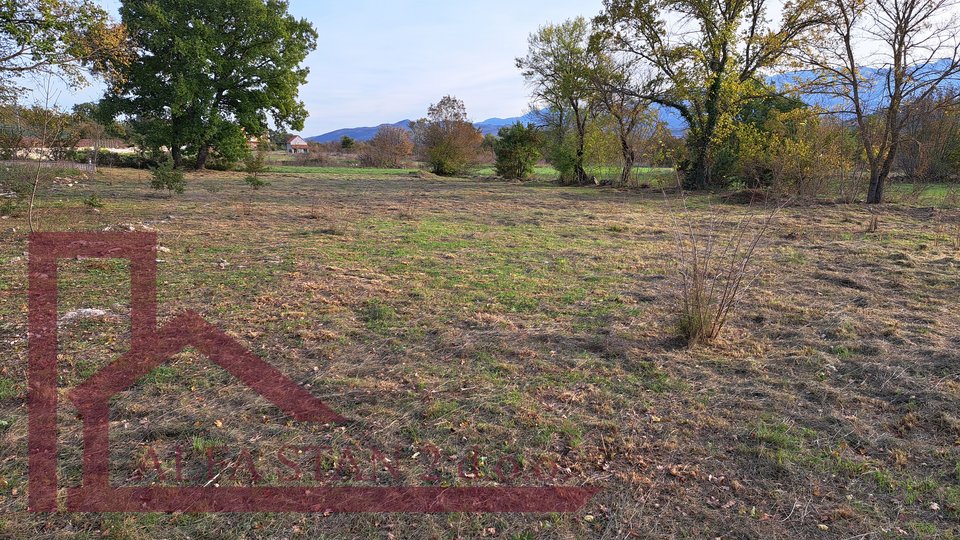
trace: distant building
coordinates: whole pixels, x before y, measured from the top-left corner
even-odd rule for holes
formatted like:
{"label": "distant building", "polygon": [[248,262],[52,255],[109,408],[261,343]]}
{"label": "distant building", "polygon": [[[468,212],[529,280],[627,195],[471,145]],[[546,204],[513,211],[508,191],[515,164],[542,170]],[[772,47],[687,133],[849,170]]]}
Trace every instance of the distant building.
{"label": "distant building", "polygon": [[286,143],[286,151],[290,154],[307,154],[309,151],[309,145],[307,141],[300,136],[291,136]]}
{"label": "distant building", "polygon": [[249,136],[247,139],[247,143],[248,147],[251,151],[258,151],[262,142],[266,142],[266,138],[264,137]]}

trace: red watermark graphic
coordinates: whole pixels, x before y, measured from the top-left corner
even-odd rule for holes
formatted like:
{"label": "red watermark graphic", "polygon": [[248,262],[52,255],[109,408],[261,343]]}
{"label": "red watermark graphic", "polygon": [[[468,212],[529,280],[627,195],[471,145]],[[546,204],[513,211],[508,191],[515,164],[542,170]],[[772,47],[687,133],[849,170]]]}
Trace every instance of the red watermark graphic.
{"label": "red watermark graphic", "polygon": [[[428,486],[378,487],[330,485],[320,482],[311,485],[222,487],[218,485],[162,487],[112,487],[109,472],[109,399],[188,347],[194,348],[298,422],[333,424],[348,421],[314,396],[195,313],[187,311],[157,329],[156,266],[157,236],[152,233],[40,233],[29,236],[29,367],[28,376],[29,434],[29,509],[33,512],[57,512],[57,441],[57,265],[59,259],[82,258],[127,259],[131,264],[131,351],[68,392],[83,421],[82,485],[67,490],[67,509],[72,512],[400,512],[423,513],[460,512],[517,512],[532,513],[573,512],[583,507],[600,489],[589,487],[555,486],[551,487],[499,486],[454,487]],[[292,471],[291,480],[301,479],[300,466],[278,451],[277,458]],[[516,477],[519,471],[512,462],[498,465],[501,477]],[[241,455],[255,481],[260,479],[246,448]],[[164,475],[154,448],[147,453],[161,479]],[[178,481],[182,455],[177,449]],[[378,460],[389,463],[380,452],[374,453]],[[208,449],[208,467],[215,461]]]}

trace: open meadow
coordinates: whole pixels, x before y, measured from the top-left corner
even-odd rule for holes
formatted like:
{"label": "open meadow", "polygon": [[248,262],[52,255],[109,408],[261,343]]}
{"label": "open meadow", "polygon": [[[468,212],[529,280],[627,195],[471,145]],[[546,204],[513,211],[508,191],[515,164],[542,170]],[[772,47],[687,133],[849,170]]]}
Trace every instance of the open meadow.
{"label": "open meadow", "polygon": [[[27,224],[22,210],[0,221],[0,344],[0,536],[12,538],[304,538],[954,538],[960,534],[960,279],[960,210],[929,204],[889,204],[878,210],[877,231],[868,233],[873,215],[860,205],[785,207],[759,246],[753,284],[719,342],[690,350],[676,332],[675,218],[690,223],[719,219],[721,228],[765,209],[725,203],[715,195],[693,194],[682,211],[677,193],[450,178],[420,178],[408,173],[283,168],[265,175],[269,185],[252,191],[237,173],[190,173],[185,194],[169,197],[149,189],[148,173],[106,168],[92,178],[50,186],[39,209],[41,231],[155,231],[158,235],[160,322],[188,308],[196,311],[351,420],[346,425],[303,425],[290,421],[223,371],[191,351],[153,372],[112,402],[110,447],[116,485],[176,484],[172,476],[174,448],[181,446],[187,475],[203,475],[212,451],[222,460],[207,482],[219,485],[283,484],[292,468],[275,457],[283,449],[324,446],[330,452],[315,460],[295,450],[289,455],[305,472],[300,482],[347,482],[375,485],[590,485],[603,490],[576,514],[68,514],[26,514]],[[109,260],[73,260],[60,262],[60,388],[74,387],[129,348],[127,264]],[[79,482],[81,425],[72,404],[60,398],[60,488]],[[153,448],[168,478],[161,480],[147,450]],[[103,208],[84,204],[96,192]],[[251,447],[248,461],[235,449]]]}

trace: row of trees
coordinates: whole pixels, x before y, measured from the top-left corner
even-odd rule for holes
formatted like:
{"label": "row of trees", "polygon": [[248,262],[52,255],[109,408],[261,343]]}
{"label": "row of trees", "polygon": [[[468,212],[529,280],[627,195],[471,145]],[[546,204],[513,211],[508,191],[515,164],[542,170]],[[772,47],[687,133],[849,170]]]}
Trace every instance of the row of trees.
{"label": "row of trees", "polygon": [[[638,130],[657,129],[652,110],[674,113],[686,124],[685,152],[680,162],[686,188],[703,189],[726,185],[757,165],[758,154],[796,153],[795,163],[766,164],[760,177],[778,174],[801,161],[817,162],[827,147],[807,148],[828,130],[830,138],[845,139],[844,131],[851,128],[855,147],[846,157],[865,164],[869,177],[868,202],[877,204],[907,142],[910,126],[935,111],[944,113],[958,101],[953,83],[960,72],[960,46],[954,14],[955,0],[800,0],[784,4],[777,25],[770,22],[771,7],[766,0],[605,0],[603,12],[589,23],[584,17],[543,27],[530,36],[528,54],[516,61],[530,85],[535,104],[549,108],[547,133],[554,139],[552,160],[567,181],[583,184],[591,180],[583,167],[591,124],[606,123],[621,137],[624,176],[628,174],[636,158],[631,139]],[[788,84],[772,84],[769,77],[778,71],[802,73]],[[824,107],[810,107],[793,97],[801,94],[823,97]],[[826,113],[834,114],[833,120],[819,118]]]}

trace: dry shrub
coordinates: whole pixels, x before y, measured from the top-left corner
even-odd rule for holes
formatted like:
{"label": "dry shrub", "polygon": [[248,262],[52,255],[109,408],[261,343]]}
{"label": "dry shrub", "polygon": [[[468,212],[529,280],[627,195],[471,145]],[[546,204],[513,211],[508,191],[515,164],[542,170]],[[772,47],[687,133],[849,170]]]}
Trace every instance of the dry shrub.
{"label": "dry shrub", "polygon": [[412,154],[414,147],[410,134],[404,129],[394,126],[381,126],[375,136],[364,147],[360,154],[360,164],[365,167],[386,168],[403,168]]}
{"label": "dry shrub", "polygon": [[464,173],[479,162],[482,153],[481,148],[484,139],[481,133],[467,118],[466,109],[463,102],[451,96],[446,96],[436,104],[431,105],[428,111],[428,117],[411,123],[410,125],[416,147],[422,159],[430,168],[433,173],[443,176],[451,176]]}
{"label": "dry shrub", "polygon": [[683,216],[674,216],[675,258],[680,300],[677,327],[682,337],[692,346],[708,344],[718,338],[727,322],[738,306],[742,296],[752,285],[756,278],[752,263],[757,250],[782,206],[778,206],[763,217],[745,215],[730,224],[721,213],[714,212],[712,217],[698,222],[687,209],[686,202],[683,198]]}
{"label": "dry shrub", "polygon": [[294,163],[298,166],[309,166],[320,167],[330,165],[330,157],[322,146],[311,142],[307,153],[303,154],[296,154],[294,158]]}

